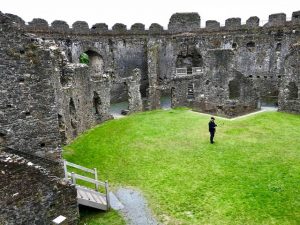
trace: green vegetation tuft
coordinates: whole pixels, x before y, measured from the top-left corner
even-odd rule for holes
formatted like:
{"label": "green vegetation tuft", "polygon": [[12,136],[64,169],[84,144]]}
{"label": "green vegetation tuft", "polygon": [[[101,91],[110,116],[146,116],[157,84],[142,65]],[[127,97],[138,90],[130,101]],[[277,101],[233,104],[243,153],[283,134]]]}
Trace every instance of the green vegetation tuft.
{"label": "green vegetation tuft", "polygon": [[79,62],[85,64],[87,64],[88,66],[89,62],[89,57],[86,53],[82,53],[79,58]]}
{"label": "green vegetation tuft", "polygon": [[[121,186],[131,186],[142,190],[145,195],[154,214],[158,219],[166,224],[265,224],[300,224],[300,143],[299,139],[300,125],[300,116],[276,112],[263,113],[241,119],[230,121],[217,118],[216,122],[218,126],[214,145],[209,143],[208,123],[209,117],[182,109],[166,111],[160,110],[135,114],[122,119],[109,121],[94,128],[79,137],[71,145],[64,147],[64,157],[70,161],[91,168],[97,167],[100,179],[109,180],[110,184],[114,188]],[[100,224],[94,217],[90,217],[90,224]]]}

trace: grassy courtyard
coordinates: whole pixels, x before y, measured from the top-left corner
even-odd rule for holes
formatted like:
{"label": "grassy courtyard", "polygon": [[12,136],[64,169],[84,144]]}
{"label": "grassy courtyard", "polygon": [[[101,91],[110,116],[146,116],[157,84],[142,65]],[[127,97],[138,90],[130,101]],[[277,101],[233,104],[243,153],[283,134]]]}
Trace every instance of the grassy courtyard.
{"label": "grassy courtyard", "polygon": [[[149,203],[151,209],[158,220],[167,224],[261,224],[300,224],[300,116],[275,112],[268,112],[232,121],[217,118],[216,122],[218,126],[214,145],[209,143],[208,122],[210,118],[184,109],[166,111],[162,110],[140,113],[117,120],[110,121],[100,125],[82,135],[71,144],[64,148],[64,157],[70,161],[90,168],[97,167],[100,179],[109,181],[112,187],[126,186],[141,190]],[[83,216],[83,222],[89,224],[123,224],[122,219],[113,211],[107,214],[84,211]]]}

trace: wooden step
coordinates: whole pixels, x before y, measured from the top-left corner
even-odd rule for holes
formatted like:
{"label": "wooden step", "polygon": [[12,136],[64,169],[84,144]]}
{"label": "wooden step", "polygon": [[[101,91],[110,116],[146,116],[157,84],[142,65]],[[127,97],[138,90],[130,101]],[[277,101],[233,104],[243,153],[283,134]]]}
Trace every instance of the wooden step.
{"label": "wooden step", "polygon": [[77,196],[78,204],[81,204],[87,206],[104,210],[107,210],[108,207],[107,206],[106,196],[105,195],[90,189],[84,187],[78,186],[76,186],[77,190]]}

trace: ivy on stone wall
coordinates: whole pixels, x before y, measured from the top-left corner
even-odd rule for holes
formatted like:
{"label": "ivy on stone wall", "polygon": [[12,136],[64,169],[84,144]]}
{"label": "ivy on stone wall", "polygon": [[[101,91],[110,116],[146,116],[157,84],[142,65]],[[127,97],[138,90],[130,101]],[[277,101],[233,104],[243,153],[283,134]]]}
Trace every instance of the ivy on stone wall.
{"label": "ivy on stone wall", "polygon": [[89,57],[86,53],[82,53],[79,58],[79,61],[80,63],[89,64]]}

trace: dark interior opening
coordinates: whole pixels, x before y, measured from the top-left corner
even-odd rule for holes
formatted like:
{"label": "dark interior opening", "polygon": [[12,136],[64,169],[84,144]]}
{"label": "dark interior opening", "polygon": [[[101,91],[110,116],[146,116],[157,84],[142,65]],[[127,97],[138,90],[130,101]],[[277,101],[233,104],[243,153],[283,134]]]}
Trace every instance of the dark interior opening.
{"label": "dark interior opening", "polygon": [[129,107],[129,103],[128,98],[129,98],[128,93],[128,88],[126,82],[122,83],[116,83],[112,85],[110,93],[111,98],[110,99],[110,107],[109,111],[112,116],[115,117],[115,118],[121,116],[119,115],[123,115],[122,112],[127,111],[128,111]]}
{"label": "dark interior opening", "polygon": [[264,93],[263,94],[261,97],[261,106],[273,107],[277,107],[278,105],[278,100],[279,90],[273,87],[274,88],[270,89]]}
{"label": "dark interior opening", "polygon": [[73,137],[76,137],[77,135],[77,123],[76,114],[76,110],[74,102],[72,98],[70,98],[69,109],[70,116],[71,122],[70,120],[71,126],[73,129],[73,134],[72,132]]}
{"label": "dark interior opening", "polygon": [[288,100],[293,100],[298,99],[298,88],[295,82],[290,82],[288,85],[289,94],[288,96]]}
{"label": "dark interior opening", "polygon": [[95,115],[99,115],[100,114],[99,110],[100,112],[101,100],[97,92],[94,91],[93,101],[93,105],[94,113]]}
{"label": "dark interior opening", "polygon": [[171,94],[172,94],[170,89],[166,89],[168,90],[163,90],[161,91],[160,100],[160,105],[162,109],[170,109],[171,107]]}
{"label": "dark interior opening", "polygon": [[5,147],[6,143],[6,135],[4,133],[0,133],[0,148],[3,147]]}
{"label": "dark interior opening", "polygon": [[275,41],[282,41],[284,35],[284,31],[282,30],[277,30],[276,34],[275,35]]}
{"label": "dark interior opening", "polygon": [[178,56],[177,55],[176,64],[176,68],[187,68],[187,73],[190,74],[192,73],[192,67],[203,67],[203,59],[200,53],[194,48],[189,49],[187,46],[186,49],[182,50]]}
{"label": "dark interior opening", "polygon": [[276,50],[277,52],[281,51],[282,44],[281,43],[277,43]]}
{"label": "dark interior opening", "polygon": [[76,110],[73,98],[70,98],[69,108],[69,112],[71,116],[75,116],[76,114]]}
{"label": "dark interior opening", "polygon": [[246,45],[248,48],[252,48],[255,47],[255,42],[251,41],[246,44]]}
{"label": "dark interior opening", "polygon": [[229,99],[236,99],[240,97],[240,85],[238,80],[234,79],[234,80],[229,81]]}
{"label": "dark interior opening", "polygon": [[63,144],[66,144],[67,140],[66,135],[66,128],[65,123],[61,114],[58,114],[59,131],[60,135],[61,141]]}

